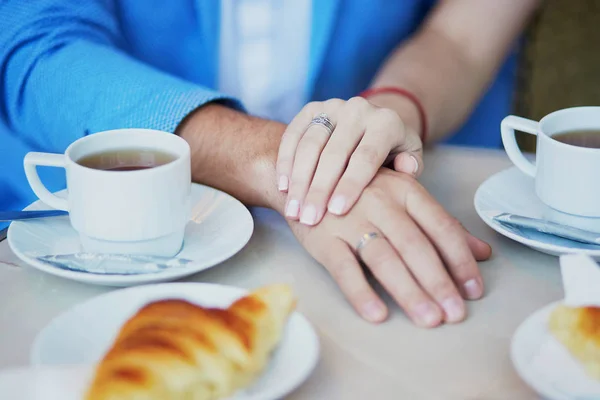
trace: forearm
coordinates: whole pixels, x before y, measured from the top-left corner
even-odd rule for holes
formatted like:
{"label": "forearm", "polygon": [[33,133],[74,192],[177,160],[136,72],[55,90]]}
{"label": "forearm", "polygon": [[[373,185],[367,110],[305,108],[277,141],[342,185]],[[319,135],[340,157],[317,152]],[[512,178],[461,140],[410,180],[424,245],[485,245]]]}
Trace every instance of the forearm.
{"label": "forearm", "polygon": [[247,205],[273,208],[281,213],[284,205],[284,196],[277,189],[275,167],[278,148],[285,125],[279,123],[250,116],[218,104],[210,104],[200,108],[192,113],[181,123],[176,132],[190,144],[192,157],[192,180],[222,190],[234,196]]}
{"label": "forearm", "polygon": [[[436,141],[459,128],[468,116],[490,83],[524,25],[538,4],[538,0],[524,0],[517,2],[498,2],[490,0],[442,1],[422,27],[411,39],[399,46],[382,67],[373,82],[371,87],[396,86],[406,88],[415,94],[423,104],[428,118],[428,141]],[[421,127],[415,107],[406,99],[395,99],[393,95],[381,95],[370,99],[377,104],[396,109],[409,125],[420,131]]]}
{"label": "forearm", "polygon": [[[427,137],[428,142],[435,142],[454,130],[463,122],[486,85],[493,71],[486,73],[470,65],[455,51],[454,46],[432,31],[424,31],[396,50],[382,68],[373,83],[372,87],[394,86],[404,88],[415,94],[422,103],[426,112],[428,128]],[[420,133],[422,129],[416,107],[406,98],[393,94],[374,95],[370,100],[376,104],[397,110],[407,126],[411,127]]]}

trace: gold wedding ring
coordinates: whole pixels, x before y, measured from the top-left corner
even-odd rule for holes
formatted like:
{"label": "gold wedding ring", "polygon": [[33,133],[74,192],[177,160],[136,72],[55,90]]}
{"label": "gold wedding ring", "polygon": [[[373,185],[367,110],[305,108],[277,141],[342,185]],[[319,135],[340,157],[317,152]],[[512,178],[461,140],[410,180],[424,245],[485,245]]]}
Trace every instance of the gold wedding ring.
{"label": "gold wedding ring", "polygon": [[358,253],[362,249],[372,240],[381,237],[379,233],[375,232],[371,232],[363,234],[357,246],[356,247],[356,252]]}

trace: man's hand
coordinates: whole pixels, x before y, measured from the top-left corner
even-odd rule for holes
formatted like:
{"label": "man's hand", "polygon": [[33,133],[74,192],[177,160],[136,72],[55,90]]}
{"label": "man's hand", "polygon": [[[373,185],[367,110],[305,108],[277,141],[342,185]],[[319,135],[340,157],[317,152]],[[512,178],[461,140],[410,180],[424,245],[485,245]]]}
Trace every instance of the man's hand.
{"label": "man's hand", "polygon": [[[475,260],[485,260],[491,255],[491,249],[487,244],[472,236],[434,200],[414,178],[407,174],[381,169],[365,190],[356,205],[347,215],[340,217],[328,214],[318,226],[307,227],[294,222],[289,222],[297,237],[307,250],[328,270],[357,312],[366,319],[373,322],[380,322],[386,318],[387,308],[367,282],[360,265],[361,260],[417,326],[434,327],[443,322],[459,322],[467,316],[463,299],[479,299],[483,293],[483,283]],[[354,250],[363,235],[373,232],[379,236],[366,241],[359,251]]]}

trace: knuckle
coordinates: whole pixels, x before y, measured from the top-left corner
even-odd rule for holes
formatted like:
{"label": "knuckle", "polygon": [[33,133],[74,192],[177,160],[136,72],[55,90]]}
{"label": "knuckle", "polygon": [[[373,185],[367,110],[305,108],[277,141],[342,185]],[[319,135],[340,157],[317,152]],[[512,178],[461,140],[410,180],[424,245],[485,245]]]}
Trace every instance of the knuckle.
{"label": "knuckle", "polygon": [[461,225],[457,219],[453,217],[449,216],[446,216],[439,221],[439,228],[442,233],[449,235],[451,235],[455,234],[461,230]]}
{"label": "knuckle", "polygon": [[289,186],[289,196],[296,197],[294,198],[300,197],[304,194],[307,189],[309,185],[309,179],[307,178],[307,174],[303,171],[299,171],[295,169],[293,172]]}
{"label": "knuckle", "polygon": [[277,161],[276,170],[281,172],[283,171],[287,171],[291,168],[291,164],[290,159],[286,157],[284,158],[282,157]]}
{"label": "knuckle", "polygon": [[304,107],[304,109],[308,110],[312,110],[320,106],[321,102],[317,101],[310,101],[312,102],[308,102]]}
{"label": "knuckle", "polygon": [[311,101],[304,106],[302,112],[306,113],[309,117],[313,117],[316,112],[323,108],[322,102],[315,101]]}
{"label": "knuckle", "polygon": [[405,233],[404,237],[402,239],[402,243],[403,241],[405,247],[408,248],[413,248],[422,247],[424,244],[424,239],[425,239],[424,235],[420,234],[416,232],[407,232],[409,233]]}
{"label": "knuckle", "polygon": [[435,298],[446,298],[452,296],[456,296],[457,294],[456,288],[453,282],[449,279],[443,279],[437,280],[430,285],[429,290],[430,294]]}
{"label": "knuckle", "polygon": [[398,113],[391,109],[387,108],[378,108],[375,112],[378,119],[386,123],[386,124],[403,127],[404,126],[403,122]]}
{"label": "knuckle", "polygon": [[322,149],[322,141],[314,135],[306,134],[301,140],[297,150],[299,154],[310,153],[312,154],[317,153],[321,153]]}
{"label": "knuckle", "polygon": [[367,100],[362,97],[358,96],[354,96],[347,101],[347,104],[352,107],[360,108],[364,108],[370,105],[370,104]]}
{"label": "knuckle", "polygon": [[452,269],[452,273],[457,280],[464,281],[468,280],[468,277],[475,276],[477,267],[475,262],[472,256],[469,251],[465,249],[459,252],[454,263],[455,264]]}
{"label": "knuckle", "polygon": [[387,253],[372,253],[366,262],[373,273],[377,274],[382,274],[391,269],[392,269],[396,261],[392,255]]}
{"label": "knuckle", "polygon": [[352,156],[352,161],[360,163],[379,167],[381,160],[381,153],[376,147],[369,145],[359,145]]}
{"label": "knuckle", "polygon": [[406,310],[410,312],[417,305],[422,303],[427,300],[427,295],[417,283],[413,282],[409,284],[398,284],[394,286],[393,292],[393,296],[402,307]]}
{"label": "knuckle", "polygon": [[421,194],[423,187],[421,186],[416,178],[408,174],[397,174],[395,177],[396,179],[402,187],[405,192],[412,193],[416,193]]}
{"label": "knuckle", "polygon": [[323,103],[328,107],[326,108],[336,109],[343,105],[345,101],[339,98],[332,98]]}
{"label": "knuckle", "polygon": [[427,295],[420,288],[416,286],[412,288],[404,291],[397,294],[399,301],[405,310],[407,310],[409,313],[421,304],[427,301]]}
{"label": "knuckle", "polygon": [[335,165],[346,165],[348,161],[348,155],[345,153],[337,149],[333,150],[329,150],[327,147],[323,150],[320,162],[328,166]]}
{"label": "knuckle", "polygon": [[313,182],[306,196],[305,202],[308,203],[315,204],[319,205],[324,202],[324,200],[328,191],[320,184],[316,184]]}
{"label": "knuckle", "polygon": [[[387,195],[386,193],[382,188],[373,186],[369,186],[363,190],[363,197],[371,202],[382,203],[385,201]],[[352,186],[350,187],[355,187],[356,185]]]}
{"label": "knuckle", "polygon": [[350,180],[346,178],[342,178],[342,180],[336,185],[334,185],[334,189],[332,197],[337,196],[342,196],[347,199],[349,205],[361,200],[364,204],[365,199],[360,198],[356,198],[358,194],[356,193],[355,188],[358,186]]}
{"label": "knuckle", "polygon": [[355,269],[357,268],[356,261],[349,258],[344,258],[333,263],[330,268],[330,273],[335,280],[339,283],[347,282],[350,279],[355,275]]}
{"label": "knuckle", "polygon": [[303,166],[299,167],[295,167],[293,170],[290,183],[291,187],[298,189],[308,187],[310,180],[308,174],[308,168]]}

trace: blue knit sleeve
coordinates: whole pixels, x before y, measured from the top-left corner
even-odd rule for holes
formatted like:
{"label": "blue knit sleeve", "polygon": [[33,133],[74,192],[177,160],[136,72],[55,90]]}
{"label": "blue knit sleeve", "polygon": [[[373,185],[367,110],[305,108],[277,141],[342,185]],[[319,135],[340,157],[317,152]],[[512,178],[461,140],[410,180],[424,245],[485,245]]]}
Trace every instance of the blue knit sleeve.
{"label": "blue knit sleeve", "polygon": [[47,151],[62,151],[73,141],[87,134],[110,129],[130,127],[149,128],[172,132],[183,118],[194,109],[210,101],[221,100],[241,108],[238,102],[219,93],[162,72],[138,61],[126,54],[116,19],[113,0],[5,0],[0,3],[0,116],[6,125],[19,134],[27,141]]}

